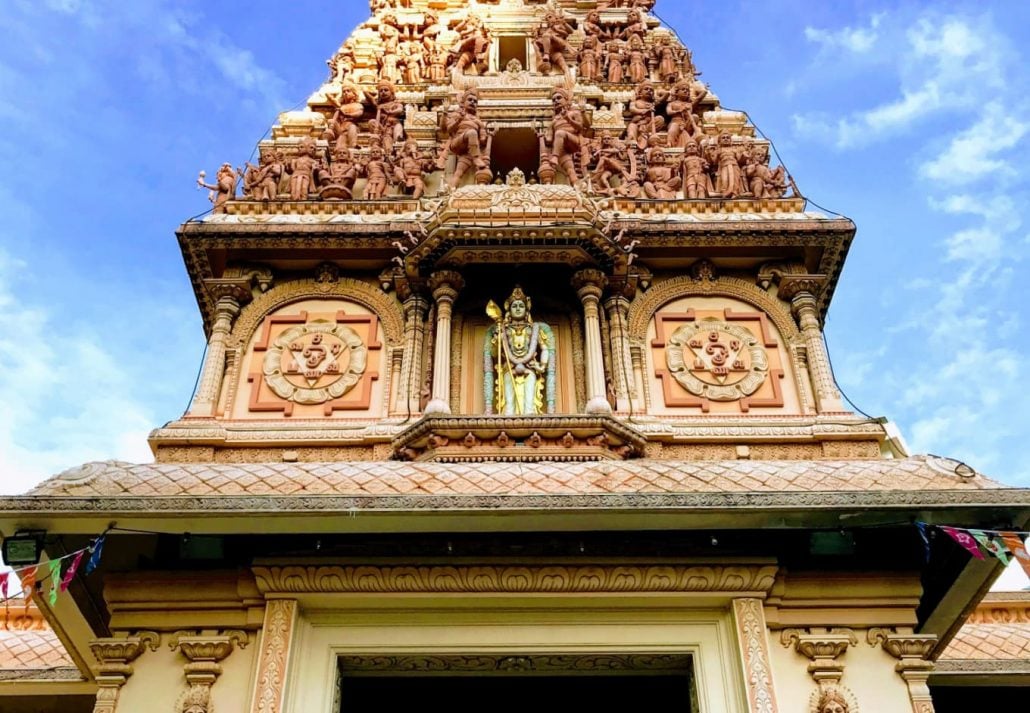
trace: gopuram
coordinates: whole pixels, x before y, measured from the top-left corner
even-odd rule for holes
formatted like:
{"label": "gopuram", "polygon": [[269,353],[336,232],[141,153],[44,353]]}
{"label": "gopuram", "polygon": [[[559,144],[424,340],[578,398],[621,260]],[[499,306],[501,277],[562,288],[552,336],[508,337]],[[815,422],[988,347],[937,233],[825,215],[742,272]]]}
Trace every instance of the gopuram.
{"label": "gopuram", "polygon": [[[8,609],[9,637],[0,636],[0,710],[114,713],[351,713],[439,706],[452,710],[668,710],[688,713],[923,713],[957,711],[998,687],[1030,684],[1030,601],[1017,597],[962,628],[1002,567],[943,537],[921,540],[917,525],[1026,531],[1030,498],[945,457],[911,455],[889,422],[852,412],[836,386],[821,330],[857,226],[815,210],[745,114],[724,109],[677,35],[654,16],[653,0],[372,0],[371,15],[329,59],[329,77],[302,110],[283,113],[251,163],[229,162],[197,183],[211,192],[212,211],[177,232],[209,340],[201,376],[187,414],[151,433],[155,464],[91,463],[62,473],[20,497],[0,499],[0,532],[41,538],[44,563],[84,550],[100,564],[90,575],[65,568]],[[983,639],[1016,642],[985,653]]]}

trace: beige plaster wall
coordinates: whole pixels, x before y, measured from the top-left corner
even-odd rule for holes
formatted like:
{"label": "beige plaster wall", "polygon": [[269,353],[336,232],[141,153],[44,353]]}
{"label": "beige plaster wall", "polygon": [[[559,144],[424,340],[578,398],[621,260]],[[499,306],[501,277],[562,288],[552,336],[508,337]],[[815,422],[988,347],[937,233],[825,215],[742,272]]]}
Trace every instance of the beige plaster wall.
{"label": "beige plaster wall", "polygon": [[[866,643],[866,630],[854,630],[859,642],[857,646],[851,646],[839,660],[844,666],[844,674],[840,684],[852,691],[861,711],[868,713],[913,713],[907,687],[894,668],[897,662],[878,646],[874,648]],[[807,712],[810,708],[812,694],[817,690],[817,684],[807,670],[810,660],[796,652],[793,647],[787,648],[780,644],[780,632],[773,630],[770,634],[770,654],[780,713]]]}
{"label": "beige plaster wall", "polygon": [[[169,645],[173,634],[162,634],[158,651],[147,650],[133,665],[135,671],[122,690],[117,710],[129,713],[156,713],[160,711],[176,711],[175,705],[187,687],[184,671],[187,660],[179,651],[172,651]],[[236,648],[232,654],[221,663],[223,673],[212,689],[212,710],[221,713],[231,713],[249,710],[251,694],[253,690],[257,655],[260,648],[260,636],[251,634],[249,643],[245,649]]]}

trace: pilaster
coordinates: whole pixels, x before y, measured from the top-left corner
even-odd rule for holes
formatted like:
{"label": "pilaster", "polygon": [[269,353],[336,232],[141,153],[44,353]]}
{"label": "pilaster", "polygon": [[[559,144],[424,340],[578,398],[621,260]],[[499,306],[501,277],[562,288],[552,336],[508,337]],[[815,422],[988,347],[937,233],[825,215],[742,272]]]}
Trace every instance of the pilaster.
{"label": "pilaster", "polygon": [[778,709],[773,681],[768,640],[768,630],[764,615],[763,600],[755,598],[733,599],[733,611],[745,680],[749,713],[778,713]]}
{"label": "pilaster", "polygon": [[811,378],[818,413],[844,412],[843,400],[834,380],[819,316],[818,297],[826,283],[826,277],[822,275],[783,275],[779,287],[779,297],[790,302],[792,311],[798,323],[805,346],[808,367]]}
{"label": "pilaster", "polygon": [[426,320],[430,304],[421,294],[412,294],[403,303],[405,323],[404,342],[401,359],[400,380],[397,391],[397,410],[415,413],[420,411],[420,392],[423,381],[423,366],[422,359],[426,337]]}
{"label": "pilaster", "polygon": [[611,375],[617,401],[617,411],[628,412],[630,408],[630,400],[636,397],[633,375],[633,363],[627,329],[630,301],[621,295],[615,295],[606,300],[605,304],[610,330],[612,373]]}
{"label": "pilaster", "polygon": [[251,298],[249,280],[227,280],[210,280],[206,282],[207,289],[216,302],[213,325],[196,394],[189,410],[189,417],[211,417],[215,416],[225,374],[227,342],[234,323],[242,308]]}
{"label": "pilaster", "polygon": [[252,713],[281,713],[284,709],[286,673],[298,618],[299,606],[296,600],[276,599],[267,601],[262,632],[262,646],[259,658],[256,688],[251,709]]}
{"label": "pilaster", "polygon": [[457,271],[443,270],[432,274],[429,284],[436,307],[432,392],[432,398],[424,410],[426,415],[450,414],[450,388],[451,322],[453,305],[464,285],[464,279]]}
{"label": "pilaster", "polygon": [[587,401],[585,411],[589,414],[609,414],[613,411],[607,399],[599,315],[599,304],[606,282],[606,277],[602,271],[594,269],[585,269],[573,274],[572,283],[583,305],[586,368]]}
{"label": "pilaster", "polygon": [[934,713],[934,708],[927,681],[935,666],[929,658],[937,643],[937,637],[930,635],[918,635],[911,633],[898,632],[880,628],[873,628],[868,631],[868,643],[873,646],[880,645],[884,650],[898,661],[895,669],[900,677],[904,680],[908,688],[913,713]]}

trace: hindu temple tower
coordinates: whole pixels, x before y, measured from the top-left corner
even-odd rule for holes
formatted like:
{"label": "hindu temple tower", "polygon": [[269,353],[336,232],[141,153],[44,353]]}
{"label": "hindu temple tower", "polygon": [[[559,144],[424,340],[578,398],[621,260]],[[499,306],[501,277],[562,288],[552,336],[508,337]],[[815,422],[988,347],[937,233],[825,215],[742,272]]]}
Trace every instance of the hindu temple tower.
{"label": "hindu temple tower", "polygon": [[[998,570],[947,541],[926,550],[913,523],[1027,529],[1028,493],[1001,487],[956,460],[910,455],[894,429],[849,409],[834,381],[822,327],[857,226],[816,210],[745,114],[724,109],[678,37],[653,14],[653,0],[373,0],[371,16],[330,56],[328,78],[301,110],[283,113],[251,164],[228,163],[199,182],[211,190],[212,211],[176,233],[203,318],[208,349],[189,412],[151,433],[155,464],[93,463],[62,473],[23,497],[0,500],[0,530],[46,531],[52,558],[107,532],[102,568],[41,611],[68,658],[44,687],[17,689],[21,706],[59,695],[63,711],[213,713],[330,713],[404,709],[432,697],[454,710],[558,710],[571,697],[596,711],[661,708],[692,713],[926,713],[934,709],[930,688],[971,680],[963,663],[935,668]],[[1021,681],[1017,654],[1005,684]]]}

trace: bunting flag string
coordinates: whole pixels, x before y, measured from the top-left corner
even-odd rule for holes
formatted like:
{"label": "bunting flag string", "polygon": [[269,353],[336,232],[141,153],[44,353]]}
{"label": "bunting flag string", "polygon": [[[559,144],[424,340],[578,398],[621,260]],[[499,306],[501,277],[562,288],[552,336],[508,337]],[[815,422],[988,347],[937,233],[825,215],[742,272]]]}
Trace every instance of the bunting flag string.
{"label": "bunting flag string", "polygon": [[932,530],[940,530],[975,557],[984,561],[986,552],[1006,566],[1014,558],[1030,577],[1030,555],[1026,541],[1030,536],[1030,532],[973,529],[950,526],[939,526],[920,522],[916,524],[929,552],[929,544],[928,533]]}
{"label": "bunting flag string", "polygon": [[[27,607],[30,599],[38,585],[45,586],[49,582],[48,599],[51,605],[56,604],[59,594],[67,590],[80,570],[84,561],[87,562],[84,574],[89,575],[100,565],[106,533],[95,538],[89,546],[43,563],[13,569],[0,574],[0,603],[8,606],[11,601],[24,599]],[[22,586],[18,587],[11,580],[16,577]]]}

